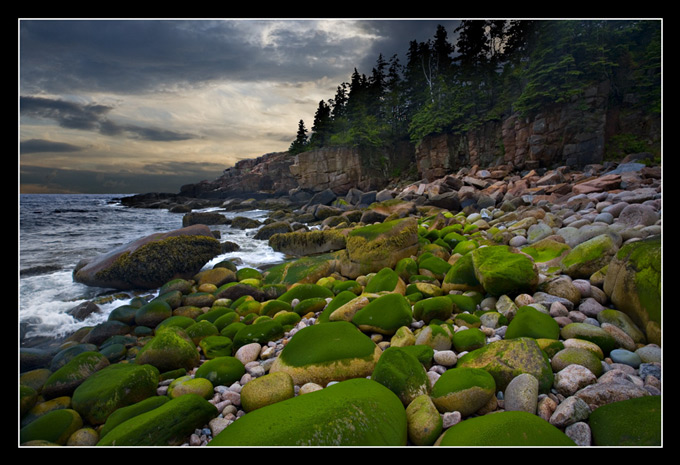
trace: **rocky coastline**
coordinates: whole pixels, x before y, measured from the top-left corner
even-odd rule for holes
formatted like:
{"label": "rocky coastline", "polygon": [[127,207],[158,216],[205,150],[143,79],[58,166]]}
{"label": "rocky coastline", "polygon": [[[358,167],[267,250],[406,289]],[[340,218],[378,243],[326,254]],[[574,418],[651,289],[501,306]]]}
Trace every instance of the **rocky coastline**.
{"label": "rocky coastline", "polygon": [[[180,277],[163,274],[164,285],[148,279],[157,298],[140,298],[113,311],[106,323],[80,331],[50,349],[21,349],[20,386],[20,446],[554,446],[661,446],[661,170],[640,154],[612,164],[516,171],[507,166],[469,167],[430,181],[401,181],[379,189],[307,190],[259,172],[239,194],[223,198],[213,189],[185,186],[179,194],[146,194],[122,199],[125,205],[138,208],[162,208],[184,213],[184,227],[227,221],[220,211],[269,210],[269,219],[260,225],[232,219],[232,226],[258,230],[254,237],[287,254],[290,260],[266,270],[254,270],[225,260],[208,270],[188,270]],[[217,206],[209,215],[193,211]]]}

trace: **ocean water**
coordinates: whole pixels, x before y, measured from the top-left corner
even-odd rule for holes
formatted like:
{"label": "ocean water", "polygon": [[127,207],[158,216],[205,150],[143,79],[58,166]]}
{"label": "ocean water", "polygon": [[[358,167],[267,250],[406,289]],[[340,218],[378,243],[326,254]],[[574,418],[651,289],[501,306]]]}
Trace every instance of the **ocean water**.
{"label": "ocean water", "polygon": [[[117,294],[116,290],[86,286],[72,280],[72,271],[78,262],[105,253],[114,248],[150,234],[181,228],[183,214],[169,212],[163,209],[143,209],[124,207],[116,200],[124,196],[120,194],[80,194],[76,195],[54,194],[21,194],[19,200],[19,329],[25,344],[36,338],[63,337],[83,326],[89,326],[105,321],[111,310],[130,301],[118,298],[111,302],[99,304],[101,311],[80,322],[66,312],[83,302]],[[239,250],[215,258],[205,265],[205,269],[226,258],[240,258],[239,267],[249,266],[260,269],[284,261],[284,255],[272,250],[265,241],[252,239],[257,229],[245,230],[232,229],[229,225],[211,225],[210,229],[221,231],[220,242],[231,241],[241,245]],[[263,220],[268,212],[262,209],[245,212],[222,212],[227,217],[243,216]],[[213,208],[196,211],[220,210]]]}

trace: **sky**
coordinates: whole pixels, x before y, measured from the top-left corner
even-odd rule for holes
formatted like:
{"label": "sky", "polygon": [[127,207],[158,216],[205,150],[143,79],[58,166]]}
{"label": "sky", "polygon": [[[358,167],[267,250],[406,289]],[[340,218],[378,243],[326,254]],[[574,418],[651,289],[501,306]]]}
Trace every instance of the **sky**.
{"label": "sky", "polygon": [[295,138],[300,119],[309,131],[320,100],[332,99],[340,83],[349,81],[354,68],[369,76],[381,53],[386,60],[396,53],[404,65],[410,40],[432,40],[438,24],[445,26],[451,42],[459,20],[453,19],[185,19],[26,19],[18,20],[19,49],[18,53],[19,185],[21,193],[114,193],[179,192],[181,185],[216,179],[237,161],[286,150]]}

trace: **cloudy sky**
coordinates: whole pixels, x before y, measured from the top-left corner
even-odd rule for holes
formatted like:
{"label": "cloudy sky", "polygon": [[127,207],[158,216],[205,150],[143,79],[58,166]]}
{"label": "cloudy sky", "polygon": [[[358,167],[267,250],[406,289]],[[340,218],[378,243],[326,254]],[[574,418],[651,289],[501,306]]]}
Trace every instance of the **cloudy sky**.
{"label": "cloudy sky", "polygon": [[92,20],[20,19],[19,24],[19,179],[21,192],[75,192],[98,193],[178,192],[181,185],[215,178],[240,159],[253,158],[266,153],[286,150],[294,138],[301,118],[310,129],[319,101],[332,98],[339,84],[349,81],[354,68],[368,75],[381,52],[386,59],[397,53],[403,64],[410,40],[424,41],[432,38],[439,23],[445,26],[452,40],[457,19],[399,20],[314,19],[163,20]]}

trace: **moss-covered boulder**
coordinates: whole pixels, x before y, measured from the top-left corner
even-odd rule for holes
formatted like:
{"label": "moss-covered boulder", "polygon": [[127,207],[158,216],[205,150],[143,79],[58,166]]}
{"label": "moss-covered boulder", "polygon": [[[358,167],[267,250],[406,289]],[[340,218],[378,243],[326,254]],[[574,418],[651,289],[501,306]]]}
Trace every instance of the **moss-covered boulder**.
{"label": "moss-covered boulder", "polygon": [[530,337],[536,339],[544,338],[547,339],[558,339],[560,335],[560,329],[559,325],[550,315],[540,311],[533,307],[529,306],[523,306],[517,309],[517,313],[508,326],[505,335],[506,339],[511,339],[521,337]]}
{"label": "moss-covered boulder", "polygon": [[74,270],[73,279],[77,282],[90,286],[120,289],[155,289],[176,278],[189,278],[196,274],[208,261],[221,253],[220,241],[216,240],[206,225],[195,225],[165,233],[158,233],[136,240],[89,261],[81,261]]}
{"label": "moss-covered boulder", "polygon": [[428,393],[430,389],[430,382],[424,367],[416,357],[407,351],[397,347],[389,347],[382,354],[372,374],[371,379],[385,386],[395,393],[406,407],[417,397]]}
{"label": "moss-covered boulder", "polygon": [[182,444],[196,428],[201,428],[218,413],[214,405],[196,394],[187,394],[171,400],[158,407],[144,413],[135,416],[119,424],[98,442],[97,446],[169,446]]}
{"label": "moss-covered boulder", "polygon": [[100,431],[100,438],[102,438],[114,428],[123,422],[133,417],[149,411],[162,405],[170,400],[170,398],[166,396],[152,396],[128,406],[119,408],[110,414]]}
{"label": "moss-covered boulder", "polygon": [[464,417],[471,415],[486,405],[495,394],[496,384],[493,377],[484,369],[460,367],[446,370],[435,383],[430,394],[434,404],[441,413],[457,411]]}
{"label": "moss-covered boulder", "polygon": [[159,379],[158,369],[150,365],[140,365],[119,363],[107,367],[92,375],[75,390],[72,397],[72,407],[91,425],[103,424],[111,413],[117,409],[138,402],[155,394]]}
{"label": "moss-covered boulder", "polygon": [[254,379],[245,384],[241,391],[241,405],[245,412],[251,412],[257,409],[291,398],[295,396],[295,392],[293,379],[286,372],[274,372]]}
{"label": "moss-covered boulder", "polygon": [[602,352],[606,355],[619,346],[613,336],[602,328],[601,327],[586,323],[570,323],[560,329],[560,335],[562,339],[580,339],[592,342],[601,348]]}
{"label": "moss-covered boulder", "polygon": [[510,381],[519,374],[526,373],[534,375],[539,381],[539,392],[547,393],[552,386],[554,379],[553,372],[547,356],[541,349],[534,338],[515,338],[517,339],[495,341],[464,355],[458,359],[457,367],[482,368],[493,376],[498,390],[504,391]]}
{"label": "moss-covered boulder", "polygon": [[297,283],[314,283],[323,277],[331,274],[335,271],[337,264],[337,256],[333,253],[328,253],[308,257],[304,257],[277,265],[267,270],[266,274],[263,280],[263,284],[278,284],[290,286]]}
{"label": "moss-covered boulder", "polygon": [[627,314],[637,326],[644,330],[648,341],[661,346],[661,303],[662,299],[661,286],[661,241],[659,237],[656,237],[628,244],[622,247],[611,261],[608,266],[603,289],[615,305],[617,309]]}
{"label": "moss-covered boulder", "polygon": [[496,446],[540,447],[545,446],[561,447],[577,445],[570,438],[559,429],[536,415],[521,411],[506,411],[467,419],[449,428],[439,440],[436,445],[443,446],[474,446],[479,447]]}
{"label": "moss-covered boulder", "polygon": [[434,350],[449,350],[452,345],[451,337],[452,338],[453,331],[449,331],[446,327],[436,323],[431,323],[423,327],[415,334],[415,345],[424,345],[429,347]]}
{"label": "moss-covered boulder", "polygon": [[214,335],[212,336],[207,336],[200,341],[199,346],[206,359],[211,359],[222,356],[228,356],[233,354],[233,342],[229,337],[218,335]]}
{"label": "moss-covered boulder", "polygon": [[453,310],[453,303],[451,299],[446,296],[437,296],[424,299],[416,302],[413,307],[413,318],[417,320],[421,320],[428,324],[434,319],[444,321],[451,317]]}
{"label": "moss-covered boulder", "polygon": [[555,374],[570,365],[574,364],[582,366],[588,369],[597,377],[601,376],[603,372],[602,360],[592,351],[584,348],[576,347],[567,347],[553,354],[551,361],[551,365]]}
{"label": "moss-covered boulder", "polygon": [[393,335],[400,326],[410,325],[413,319],[411,307],[406,298],[400,294],[387,294],[381,296],[364,306],[355,313],[351,321],[354,324],[363,331],[376,332],[382,334]]}
{"label": "moss-covered boulder", "polygon": [[662,415],[661,396],[646,396],[615,402],[598,407],[590,414],[589,423],[592,433],[593,445],[616,447],[626,446],[641,447],[662,445]]}
{"label": "moss-covered boulder", "polygon": [[206,400],[211,399],[214,393],[214,387],[210,381],[204,378],[187,375],[173,380],[168,387],[167,396],[172,399],[179,397],[183,395],[192,394],[198,395]]}
{"label": "moss-covered boulder", "polygon": [[443,422],[442,417],[432,401],[429,395],[421,395],[416,398],[408,405],[406,409],[408,428],[408,437],[411,443],[417,446],[429,446],[433,445],[441,434],[443,429]]}
{"label": "moss-covered boulder", "polygon": [[302,316],[313,313],[321,312],[326,306],[328,302],[325,298],[319,297],[313,297],[299,302],[294,308],[294,312]]}
{"label": "moss-covered boulder", "polygon": [[135,363],[142,365],[148,364],[154,366],[161,372],[169,371],[180,368],[190,370],[199,364],[200,356],[194,343],[181,328],[169,326],[158,331],[155,336],[140,349],[135,359]]}
{"label": "moss-covered boulder", "polygon": [[83,426],[83,421],[78,412],[72,409],[61,409],[54,410],[42,416],[20,429],[20,433],[19,441],[21,445],[33,441],[46,441],[56,445],[65,445],[68,439],[72,434]]}
{"label": "moss-covered boulder", "polygon": [[316,254],[320,254],[343,249],[346,247],[346,231],[334,229],[301,231],[274,234],[269,239],[269,246],[273,249],[288,255],[299,256],[304,256]]}
{"label": "moss-covered boulder", "polygon": [[538,275],[532,260],[523,254],[513,253],[508,246],[488,246],[475,249],[471,254],[475,276],[486,292],[497,297],[503,295],[516,295],[522,293],[531,293],[536,287],[538,283]]}
{"label": "moss-covered boulder", "polygon": [[486,344],[486,334],[478,328],[470,328],[462,330],[456,331],[451,337],[452,346],[456,352],[467,352],[481,348]]}
{"label": "moss-covered boulder", "polygon": [[596,236],[577,245],[562,259],[562,272],[575,279],[583,278],[586,279],[609,263],[618,251],[621,244],[621,237],[617,235],[609,233]]}
{"label": "moss-covered boulder", "polygon": [[199,345],[201,341],[205,338],[209,336],[214,336],[219,334],[219,330],[217,328],[214,324],[207,320],[198,321],[184,329],[184,333],[189,337],[195,346]]}
{"label": "moss-covered boulder", "polygon": [[420,273],[430,275],[440,280],[444,278],[451,266],[447,261],[440,257],[432,255],[423,258],[419,260],[418,264]]}
{"label": "moss-covered boulder", "polygon": [[419,247],[418,234],[418,223],[416,217],[409,217],[385,222],[378,224],[355,228],[348,234],[345,254],[339,254],[340,264],[340,272],[345,276],[353,279],[360,275],[379,271],[386,267],[394,269],[398,261],[416,254]]}
{"label": "moss-covered boulder", "polygon": [[542,265],[544,267],[559,267],[562,259],[571,251],[571,247],[562,240],[560,236],[551,236],[533,243],[533,244],[522,248],[522,252],[532,257],[535,263]]}
{"label": "moss-covered boulder", "polygon": [[238,331],[233,338],[233,344],[234,350],[237,350],[244,345],[256,342],[263,345],[270,341],[274,341],[283,337],[285,331],[282,326],[278,321],[272,319],[245,326]]}
{"label": "moss-covered boulder", "polygon": [[86,380],[90,376],[96,372],[110,365],[106,356],[98,352],[88,351],[77,355],[67,363],[52,374],[46,381],[42,388],[41,394],[47,399],[72,395],[74,390]]}
{"label": "moss-covered boulder", "polygon": [[235,382],[240,380],[245,373],[245,367],[241,361],[232,356],[222,356],[204,362],[195,372],[195,377],[200,378],[204,378],[208,380],[215,386],[221,385],[230,386]]}
{"label": "moss-covered boulder", "polygon": [[447,293],[451,291],[482,291],[484,290],[475,273],[474,265],[471,254],[466,254],[459,258],[449,269],[442,282],[442,290]]}
{"label": "moss-covered boulder", "polygon": [[294,300],[302,301],[311,298],[334,298],[335,294],[329,288],[315,284],[309,284],[303,283],[293,287],[277,299],[289,304]]}
{"label": "moss-covered boulder", "polygon": [[262,303],[260,310],[260,315],[264,315],[268,316],[273,317],[279,312],[284,311],[291,311],[292,309],[291,304],[278,299],[274,299]]}
{"label": "moss-covered boulder", "polygon": [[[364,378],[343,381],[323,389],[272,404],[249,413],[227,427],[210,441],[208,446],[405,446],[407,442],[407,425],[405,409],[397,396],[381,384]],[[332,323],[318,327],[326,327],[343,323]]]}
{"label": "moss-covered boulder", "polygon": [[146,326],[150,328],[154,328],[164,320],[172,316],[172,307],[167,302],[160,300],[154,300],[140,307],[135,314],[135,322],[137,325]]}
{"label": "moss-covered boulder", "polygon": [[270,368],[271,373],[279,371],[288,373],[293,379],[296,385],[302,385],[308,382],[312,382],[324,386],[331,381],[341,381],[347,379],[367,376],[371,374],[382,352],[380,348],[367,336],[349,322],[337,321],[305,327],[293,336]]}
{"label": "moss-covered boulder", "polygon": [[374,293],[387,292],[404,294],[405,292],[406,286],[404,282],[394,270],[390,268],[383,268],[370,278],[364,289],[364,292],[369,293]]}

